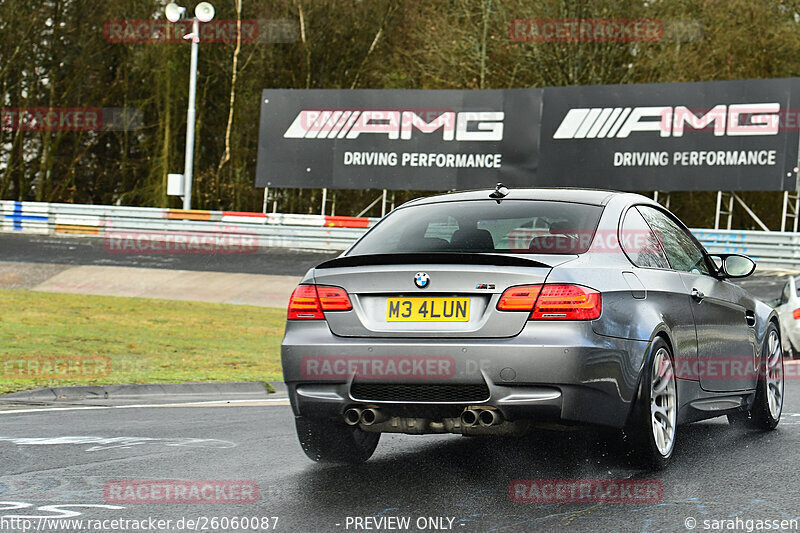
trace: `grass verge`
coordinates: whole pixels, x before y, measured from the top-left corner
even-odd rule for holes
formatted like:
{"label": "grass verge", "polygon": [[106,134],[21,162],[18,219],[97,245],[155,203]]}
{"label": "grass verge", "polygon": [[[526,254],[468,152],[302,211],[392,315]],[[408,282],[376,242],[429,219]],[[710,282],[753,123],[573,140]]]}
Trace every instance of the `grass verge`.
{"label": "grass verge", "polygon": [[39,387],[131,383],[265,381],[281,379],[280,347],[285,321],[285,310],[249,306],[136,298],[38,292],[25,290],[0,289],[0,393]]}

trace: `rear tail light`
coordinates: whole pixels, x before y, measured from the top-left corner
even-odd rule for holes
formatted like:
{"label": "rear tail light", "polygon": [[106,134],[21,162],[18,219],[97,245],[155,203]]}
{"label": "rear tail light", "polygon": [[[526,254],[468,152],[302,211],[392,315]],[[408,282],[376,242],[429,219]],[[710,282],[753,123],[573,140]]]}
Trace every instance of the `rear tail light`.
{"label": "rear tail light", "polygon": [[333,311],[347,311],[353,308],[345,290],[339,287],[308,285],[299,285],[291,295],[288,308],[288,320],[321,320],[325,318],[324,312]]}
{"label": "rear tail light", "polygon": [[602,311],[602,297],[598,291],[577,285],[559,284],[525,286],[511,287],[504,292],[497,304],[497,309],[501,311],[530,311],[529,320],[592,320],[598,318]]}
{"label": "rear tail light", "polygon": [[311,319],[324,319],[318,295],[315,286],[311,285],[299,285],[293,292],[290,298],[288,310],[288,320]]}
{"label": "rear tail light", "polygon": [[321,305],[322,311],[347,311],[353,308],[348,295],[346,291],[340,287],[322,286],[316,286],[317,292]]}
{"label": "rear tail light", "polygon": [[602,300],[601,295],[598,291],[577,285],[544,285],[530,319],[581,320],[592,320],[597,318],[601,315],[602,307]]}
{"label": "rear tail light", "polygon": [[524,311],[531,312],[533,309],[542,287],[541,285],[533,285],[529,286],[518,286],[507,289],[502,295],[497,305],[497,309],[501,311]]}
{"label": "rear tail light", "polygon": [[793,310],[793,318],[796,319],[800,319],[800,308]]}

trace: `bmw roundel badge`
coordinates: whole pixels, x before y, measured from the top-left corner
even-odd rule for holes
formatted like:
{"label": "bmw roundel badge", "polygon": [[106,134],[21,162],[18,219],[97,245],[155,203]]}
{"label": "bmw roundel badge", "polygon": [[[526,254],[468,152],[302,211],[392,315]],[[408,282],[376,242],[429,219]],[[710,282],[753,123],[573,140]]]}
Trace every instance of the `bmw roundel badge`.
{"label": "bmw roundel badge", "polygon": [[423,272],[419,272],[415,274],[414,281],[415,284],[418,288],[423,289],[428,287],[430,283],[430,278],[428,274]]}

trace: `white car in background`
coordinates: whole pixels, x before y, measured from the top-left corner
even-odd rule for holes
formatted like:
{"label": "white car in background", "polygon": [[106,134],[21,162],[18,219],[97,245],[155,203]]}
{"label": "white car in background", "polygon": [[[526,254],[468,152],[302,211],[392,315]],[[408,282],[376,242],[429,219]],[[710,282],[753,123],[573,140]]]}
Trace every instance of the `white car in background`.
{"label": "white car in background", "polygon": [[800,292],[800,277],[790,277],[784,286],[780,297],[769,302],[775,309],[778,313],[781,332],[781,336],[784,353],[793,358],[797,358],[800,353]]}

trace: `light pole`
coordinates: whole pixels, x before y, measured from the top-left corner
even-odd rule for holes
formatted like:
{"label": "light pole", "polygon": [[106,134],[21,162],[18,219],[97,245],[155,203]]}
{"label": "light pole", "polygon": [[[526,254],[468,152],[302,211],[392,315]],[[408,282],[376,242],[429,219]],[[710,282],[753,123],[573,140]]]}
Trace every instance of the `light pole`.
{"label": "light pole", "polygon": [[[188,105],[187,112],[187,123],[185,157],[185,164],[183,178],[183,209],[187,210],[191,209],[192,186],[196,114],[195,110],[198,54],[200,38],[200,22],[208,22],[212,20],[215,14],[214,7],[208,2],[202,2],[195,7],[195,16],[192,20],[192,33],[183,37],[192,41]],[[173,23],[186,18],[186,8],[179,6],[172,1],[165,9],[166,18]]]}

